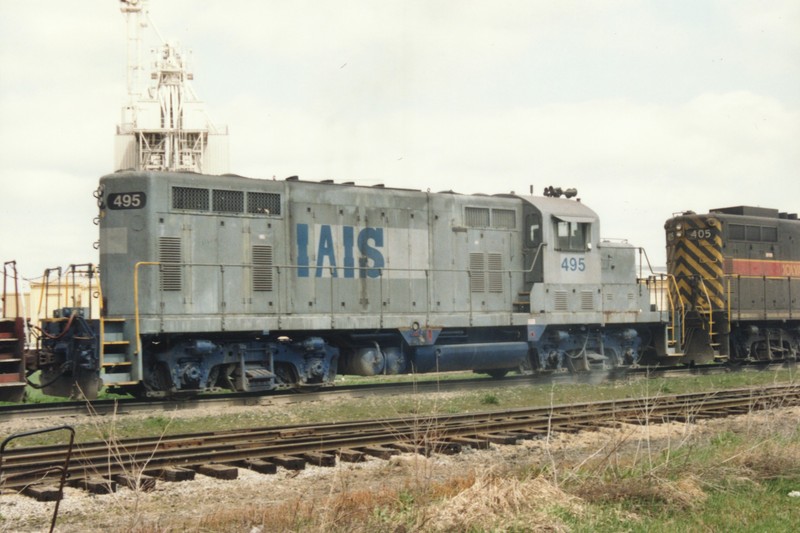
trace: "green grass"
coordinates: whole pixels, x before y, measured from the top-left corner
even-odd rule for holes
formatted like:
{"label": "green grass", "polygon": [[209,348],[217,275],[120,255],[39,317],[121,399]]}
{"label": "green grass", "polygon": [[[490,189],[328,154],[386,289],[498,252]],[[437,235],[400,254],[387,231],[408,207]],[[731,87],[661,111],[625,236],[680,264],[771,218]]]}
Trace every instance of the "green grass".
{"label": "green grass", "polygon": [[[319,402],[296,402],[279,408],[233,409],[225,416],[174,417],[164,411],[149,417],[98,417],[86,423],[75,424],[79,441],[97,439],[110,431],[101,428],[113,423],[113,431],[118,437],[159,435],[264,426],[309,423],[320,421],[344,421],[412,415],[447,414],[491,410],[501,406],[505,408],[531,407],[683,393],[794,382],[795,370],[782,369],[769,372],[744,372],[664,378],[639,378],[627,381],[601,383],[533,384],[439,394],[413,394],[394,396],[375,396]],[[0,438],[5,433],[0,428]],[[486,381],[489,386],[495,381]]]}

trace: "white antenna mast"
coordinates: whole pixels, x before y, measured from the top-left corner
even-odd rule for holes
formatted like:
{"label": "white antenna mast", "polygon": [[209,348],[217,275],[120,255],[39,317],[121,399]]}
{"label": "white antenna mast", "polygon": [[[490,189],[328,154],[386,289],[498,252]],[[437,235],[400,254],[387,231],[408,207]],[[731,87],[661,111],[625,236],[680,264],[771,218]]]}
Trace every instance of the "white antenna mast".
{"label": "white antenna mast", "polygon": [[[128,102],[122,111],[122,123],[117,127],[115,163],[115,170],[126,169],[157,171],[190,171],[216,174],[228,172],[228,144],[226,127],[217,128],[208,119],[203,102],[197,99],[188,82],[194,78],[177,43],[165,41],[149,17],[148,0],[120,0],[120,8],[126,19],[127,31],[127,82]],[[150,50],[156,55],[150,75],[154,83],[145,90],[141,75],[144,69],[141,58],[142,32],[148,25],[153,28],[159,40],[159,48]]]}

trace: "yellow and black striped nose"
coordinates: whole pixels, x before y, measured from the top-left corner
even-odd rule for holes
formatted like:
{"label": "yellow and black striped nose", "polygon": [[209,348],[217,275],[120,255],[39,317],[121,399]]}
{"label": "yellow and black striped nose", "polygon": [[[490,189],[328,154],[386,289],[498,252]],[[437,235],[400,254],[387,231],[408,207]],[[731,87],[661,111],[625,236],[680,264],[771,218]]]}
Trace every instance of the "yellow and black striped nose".
{"label": "yellow and black striped nose", "polygon": [[707,308],[709,299],[712,309],[725,309],[725,300],[723,277],[722,234],[720,221],[713,217],[694,215],[673,218],[666,224],[668,271],[675,279],[681,299],[696,308]]}

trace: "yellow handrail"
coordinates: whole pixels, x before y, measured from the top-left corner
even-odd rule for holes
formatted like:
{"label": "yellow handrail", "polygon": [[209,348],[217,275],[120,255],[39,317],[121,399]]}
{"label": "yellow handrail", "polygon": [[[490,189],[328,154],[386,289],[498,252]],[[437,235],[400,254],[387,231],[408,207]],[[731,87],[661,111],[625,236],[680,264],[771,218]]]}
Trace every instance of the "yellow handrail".
{"label": "yellow handrail", "polygon": [[135,355],[141,355],[140,321],[139,308],[139,299],[138,282],[139,266],[160,266],[162,262],[155,262],[143,261],[141,262],[137,262],[134,266],[134,293],[135,331],[137,347]]}
{"label": "yellow handrail", "polygon": [[702,304],[698,310],[702,313],[707,312],[708,316],[708,332],[709,340],[713,338],[714,331],[713,310],[709,293],[702,277],[699,280],[699,284],[705,297],[706,302],[705,302],[708,306],[707,311],[703,311]]}
{"label": "yellow handrail", "polygon": [[685,336],[685,304],[683,298],[681,297],[675,276],[667,273],[668,285],[666,293],[669,300],[670,305],[672,329],[674,336],[676,315],[675,310],[675,303],[673,300],[671,289],[673,286],[680,306],[680,318],[681,316],[680,325],[680,337],[682,341]]}

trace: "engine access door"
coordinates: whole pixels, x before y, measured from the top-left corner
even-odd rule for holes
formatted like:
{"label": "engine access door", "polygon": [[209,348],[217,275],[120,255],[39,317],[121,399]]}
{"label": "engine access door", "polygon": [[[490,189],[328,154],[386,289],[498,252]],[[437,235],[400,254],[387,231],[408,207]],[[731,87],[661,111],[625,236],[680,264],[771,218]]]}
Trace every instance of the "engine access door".
{"label": "engine access door", "polygon": [[543,256],[544,252],[543,239],[542,215],[539,209],[532,205],[525,203],[523,212],[524,220],[524,226],[522,234],[523,242],[523,262],[525,270],[524,279],[526,284],[543,282]]}

